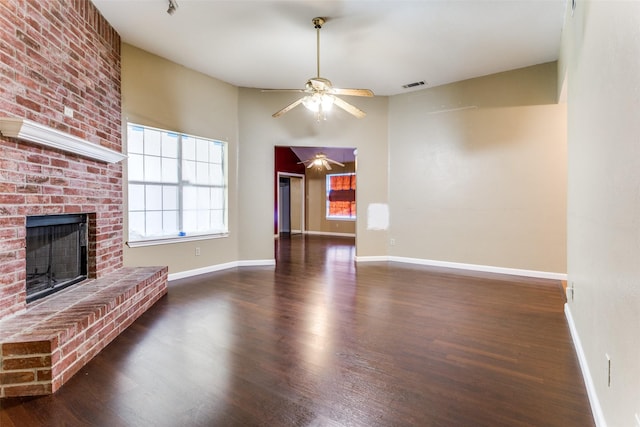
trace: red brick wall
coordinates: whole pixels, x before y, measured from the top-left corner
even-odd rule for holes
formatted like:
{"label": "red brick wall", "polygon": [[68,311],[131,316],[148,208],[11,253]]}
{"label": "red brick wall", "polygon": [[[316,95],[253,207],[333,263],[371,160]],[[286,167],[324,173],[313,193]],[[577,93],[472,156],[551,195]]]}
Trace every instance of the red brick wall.
{"label": "red brick wall", "polygon": [[[119,36],[88,0],[1,0],[0,5],[0,116],[23,117],[121,152],[120,43]],[[122,164],[108,164],[0,136],[0,319],[25,309],[25,216],[30,215],[55,214],[74,212],[88,213],[90,225],[90,277],[100,277],[121,267],[123,241]],[[65,105],[74,110],[74,118],[63,115]]]}

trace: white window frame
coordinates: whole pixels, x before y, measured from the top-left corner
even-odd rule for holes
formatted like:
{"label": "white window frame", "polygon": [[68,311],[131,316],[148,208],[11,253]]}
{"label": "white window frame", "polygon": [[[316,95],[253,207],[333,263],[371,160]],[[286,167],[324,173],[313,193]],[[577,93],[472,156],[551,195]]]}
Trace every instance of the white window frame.
{"label": "white window frame", "polygon": [[[228,228],[228,142],[151,127],[130,122],[127,125],[127,136],[129,156],[127,176],[127,192],[129,200],[127,208],[128,222],[127,234],[129,247],[137,247],[227,237],[229,233]],[[158,132],[169,138],[177,138],[177,152],[163,157],[163,152],[147,154],[146,147],[141,152],[139,148],[133,149],[129,143],[129,132],[134,128]],[[218,215],[220,227],[185,232],[184,219],[190,215],[213,215],[213,211],[221,211],[222,218]],[[161,186],[164,193],[165,188],[176,195],[175,206],[171,209],[165,209],[163,204],[159,209],[148,208],[146,192]],[[148,214],[162,215],[164,221],[165,214],[177,216],[176,229],[163,231],[159,234],[147,234]],[[210,198],[204,202],[204,207],[188,209],[185,205],[185,190],[208,193]],[[165,160],[175,168],[164,169],[161,165],[160,179],[147,179],[145,169],[147,160],[154,160],[164,166]],[[195,144],[201,147],[207,147],[207,158],[198,157],[198,151],[195,147],[192,155],[183,153],[183,142],[189,138],[193,139]],[[140,213],[144,218],[144,232],[136,236],[132,235],[132,214],[137,214],[138,218],[136,224],[140,224]],[[203,165],[210,182],[202,182],[200,175],[195,178],[196,171],[186,165],[196,165],[196,169]],[[222,150],[219,159],[212,159],[210,144],[219,146]],[[140,186],[144,194],[145,201],[132,208],[136,201],[131,199],[140,192]],[[134,161],[140,162],[141,158],[143,171],[134,173],[131,169]],[[165,179],[164,174],[167,170],[171,176],[175,173],[175,178]],[[212,208],[213,199],[217,200],[216,208]],[[134,185],[139,192],[131,193]],[[217,192],[217,197],[211,198]],[[165,230],[164,223],[161,228]],[[216,177],[212,177],[215,171]],[[202,199],[198,197],[198,203]],[[141,204],[144,208],[140,209]]]}
{"label": "white window frame", "polygon": [[[346,173],[327,174],[325,177],[325,189],[326,193],[325,200],[325,219],[331,221],[331,220],[346,221],[356,221],[357,215],[349,216],[331,216],[329,213],[330,199],[329,201],[330,185],[330,176],[345,176],[347,175],[352,176],[356,176],[356,172],[344,172]],[[356,213],[357,211],[357,202],[356,204]]]}

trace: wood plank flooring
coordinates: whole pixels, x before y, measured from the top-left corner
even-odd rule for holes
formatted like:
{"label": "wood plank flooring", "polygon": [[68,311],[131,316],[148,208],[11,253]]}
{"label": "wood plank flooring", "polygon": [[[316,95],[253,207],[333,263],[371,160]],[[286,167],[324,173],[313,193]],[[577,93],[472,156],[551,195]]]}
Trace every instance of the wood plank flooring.
{"label": "wood plank flooring", "polygon": [[169,293],[52,396],[1,400],[0,426],[494,426],[594,426],[592,416],[563,311],[564,301],[560,282],[387,263],[354,264],[353,239],[295,236],[281,239],[276,246],[277,267],[232,269],[169,283]]}

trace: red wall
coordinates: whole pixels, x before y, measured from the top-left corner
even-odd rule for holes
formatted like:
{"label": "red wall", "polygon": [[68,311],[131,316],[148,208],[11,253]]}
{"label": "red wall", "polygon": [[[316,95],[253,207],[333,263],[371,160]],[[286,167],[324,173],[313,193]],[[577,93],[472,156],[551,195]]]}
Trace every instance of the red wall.
{"label": "red wall", "polygon": [[302,164],[296,164],[301,161],[289,147],[283,147],[275,146],[275,163],[274,186],[274,198],[275,202],[274,211],[274,233],[278,235],[278,188],[279,184],[278,179],[278,172],[294,173],[304,175],[305,173],[305,166]]}
{"label": "red wall", "polygon": [[[0,116],[26,118],[121,152],[120,37],[88,0],[1,0],[0,5]],[[122,267],[123,223],[122,164],[108,164],[17,140],[0,136],[0,319],[25,308],[25,219],[27,215],[55,214],[75,212],[89,213],[90,256],[89,275],[98,277]],[[73,119],[63,115],[64,106],[74,109]]]}

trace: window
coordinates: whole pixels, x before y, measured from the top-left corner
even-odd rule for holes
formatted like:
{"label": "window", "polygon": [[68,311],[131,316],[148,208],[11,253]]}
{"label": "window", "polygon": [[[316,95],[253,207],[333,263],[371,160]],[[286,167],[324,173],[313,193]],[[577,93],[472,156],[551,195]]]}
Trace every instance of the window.
{"label": "window", "polygon": [[326,189],[327,193],[326,204],[326,219],[356,219],[356,200],[355,196],[356,184],[356,177],[355,173],[346,173],[344,174],[332,174],[326,176]]}
{"label": "window", "polygon": [[217,141],[128,123],[128,164],[129,242],[214,235],[227,233],[227,197],[226,142]]}

